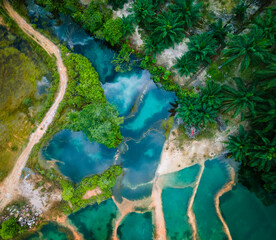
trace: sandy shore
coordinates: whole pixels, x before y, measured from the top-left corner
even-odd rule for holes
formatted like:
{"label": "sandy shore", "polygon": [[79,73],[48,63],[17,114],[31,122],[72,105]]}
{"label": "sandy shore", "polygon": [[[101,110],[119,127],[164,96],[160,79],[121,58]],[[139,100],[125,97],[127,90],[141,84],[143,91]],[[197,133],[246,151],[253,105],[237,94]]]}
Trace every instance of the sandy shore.
{"label": "sandy shore", "polygon": [[197,238],[197,231],[196,218],[192,208],[199,184],[204,170],[204,163],[200,163],[201,167],[197,177],[197,179],[195,183],[195,187],[193,188],[193,192],[191,197],[189,201],[188,207],[187,214],[189,220],[188,221],[191,226],[193,232],[192,235],[193,240],[196,240]]}
{"label": "sandy shore", "polygon": [[118,228],[120,225],[125,216],[132,212],[137,212],[142,213],[139,211],[134,210],[137,208],[146,208],[150,209],[151,201],[151,199],[150,198],[146,198],[139,200],[135,201],[131,201],[123,197],[123,199],[121,203],[117,202],[113,196],[112,198],[113,200],[119,210],[119,214],[117,214],[117,217],[114,224],[112,240],[119,240],[117,233]]}
{"label": "sandy shore", "polygon": [[4,6],[10,16],[26,34],[30,37],[46,50],[49,55],[53,54],[56,58],[57,67],[59,74],[60,78],[59,85],[59,90],[56,98],[53,104],[37,128],[35,132],[30,135],[29,141],[26,147],[18,158],[11,172],[5,179],[1,184],[0,189],[0,200],[1,204],[0,209],[2,209],[11,201],[17,197],[19,192],[18,188],[20,180],[21,173],[24,168],[30,154],[35,144],[37,144],[45,133],[48,127],[53,120],[58,107],[64,96],[66,90],[68,78],[66,72],[66,68],[63,63],[58,47],[48,39],[44,36],[35,30],[16,12],[8,2],[4,0]]}
{"label": "sandy shore", "polygon": [[158,185],[158,181],[159,179],[157,175],[155,178],[151,196],[152,202],[152,208],[154,209],[153,220],[155,227],[155,239],[160,240],[165,240],[166,238],[166,226],[164,217],[162,200],[161,196],[162,192],[162,188]]}
{"label": "sandy shore", "polygon": [[216,195],[214,200],[215,202],[215,206],[217,214],[219,218],[223,225],[223,229],[228,239],[228,240],[232,240],[232,238],[228,226],[222,216],[219,205],[220,203],[219,198],[224,194],[227,192],[232,190],[232,187],[234,183],[235,177],[235,170],[231,167],[229,171],[230,171],[230,181],[223,186]]}
{"label": "sandy shore", "polygon": [[229,127],[223,132],[218,132],[213,138],[209,139],[195,140],[193,139],[189,140],[184,140],[183,144],[178,142],[178,130],[174,129],[170,132],[169,136],[164,145],[159,166],[157,171],[158,175],[162,175],[178,171],[196,164],[204,162],[205,160],[212,159],[219,155],[223,151],[224,147],[224,143],[223,142],[227,140],[228,135],[233,133],[237,131],[237,127]]}
{"label": "sandy shore", "polygon": [[83,235],[79,233],[75,227],[75,226],[72,225],[69,221],[67,217],[68,216],[62,215],[61,216],[57,216],[55,220],[58,223],[63,226],[67,228],[73,233],[74,239],[75,240],[84,240]]}

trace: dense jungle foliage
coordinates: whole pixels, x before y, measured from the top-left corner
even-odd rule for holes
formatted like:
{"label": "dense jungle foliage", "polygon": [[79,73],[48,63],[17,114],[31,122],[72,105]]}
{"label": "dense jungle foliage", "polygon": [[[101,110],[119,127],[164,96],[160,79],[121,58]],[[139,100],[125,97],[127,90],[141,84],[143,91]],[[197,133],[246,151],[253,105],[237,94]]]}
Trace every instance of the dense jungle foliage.
{"label": "dense jungle foliage", "polygon": [[[65,202],[70,201],[71,206],[66,203],[63,210],[66,214],[78,211],[80,209],[90,204],[99,203],[107,199],[111,198],[112,194],[112,188],[115,186],[117,177],[123,172],[122,168],[118,165],[114,165],[100,175],[94,175],[89,177],[85,177],[79,184],[74,184],[68,180],[60,179],[60,181],[62,188],[62,197]],[[91,197],[87,199],[83,199],[83,197],[87,191],[95,189],[97,187],[99,187],[102,193]]]}
{"label": "dense jungle foliage", "polygon": [[120,131],[120,126],[123,122],[123,118],[119,116],[118,110],[107,101],[100,83],[98,74],[93,67],[89,60],[83,56],[79,54],[70,53],[66,47],[62,46],[62,56],[64,60],[64,64],[66,65],[69,78],[69,81],[65,97],[61,104],[61,108],[68,107],[74,111],[69,112],[67,120],[67,127],[74,131],[83,131],[84,133],[90,141],[95,141],[103,144],[110,148],[115,148],[123,140]]}

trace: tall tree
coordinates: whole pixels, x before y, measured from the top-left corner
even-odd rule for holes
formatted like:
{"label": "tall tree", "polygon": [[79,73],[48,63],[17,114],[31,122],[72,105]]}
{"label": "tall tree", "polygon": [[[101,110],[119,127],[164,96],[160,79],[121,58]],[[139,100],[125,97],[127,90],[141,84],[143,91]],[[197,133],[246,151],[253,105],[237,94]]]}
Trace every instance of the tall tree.
{"label": "tall tree", "polygon": [[271,140],[265,137],[260,131],[255,131],[258,136],[254,137],[254,139],[251,152],[248,153],[249,159],[249,165],[258,169],[258,171],[263,171],[267,172],[271,170],[271,168],[276,166],[276,136]]}
{"label": "tall tree", "polygon": [[240,70],[242,71],[246,70],[252,63],[257,64],[261,62],[265,62],[265,59],[268,59],[269,55],[269,47],[271,46],[271,42],[263,37],[263,30],[259,29],[252,29],[249,34],[232,35],[227,45],[227,49],[223,50],[223,55],[230,58],[222,65],[225,65],[237,60],[241,59],[241,63]]}
{"label": "tall tree", "polygon": [[196,24],[199,20],[202,15],[200,11],[202,6],[202,4],[200,3],[193,3],[196,1],[192,0],[175,0],[174,3],[176,3],[168,6],[168,7],[171,11],[175,13],[180,17],[183,22],[184,20],[184,26],[185,30],[190,28]]}
{"label": "tall tree", "polygon": [[201,88],[201,98],[203,102],[216,109],[218,109],[221,107],[222,103],[222,94],[221,90],[222,90],[221,86],[213,81],[207,81],[207,83],[205,87],[203,88]]}
{"label": "tall tree", "polygon": [[271,9],[268,9],[263,16],[260,15],[255,18],[252,24],[258,28],[263,30],[263,34],[264,38],[269,39],[273,43],[275,43],[276,27],[276,15],[272,13]]}
{"label": "tall tree", "polygon": [[252,143],[252,139],[247,131],[245,131],[244,127],[241,125],[240,124],[239,133],[237,136],[233,136],[231,135],[229,136],[229,140],[227,144],[227,147],[233,156],[236,161],[242,162],[246,162],[247,157],[250,147],[251,149]]}
{"label": "tall tree", "polygon": [[184,30],[182,26],[185,22],[181,21],[180,17],[170,11],[167,11],[157,16],[156,20],[154,22],[155,29],[153,32],[152,36],[161,48],[167,48],[173,46],[175,42],[176,43],[180,42],[183,39],[184,35]]}
{"label": "tall tree", "polygon": [[177,60],[176,64],[172,67],[177,68],[179,73],[182,77],[183,75],[187,76],[193,73],[195,73],[198,67],[199,63],[199,61],[195,61],[194,58],[190,52],[188,52],[180,58],[175,59]]}
{"label": "tall tree", "polygon": [[126,18],[123,14],[122,20],[123,24],[122,28],[122,32],[123,36],[131,36],[134,32],[135,31],[134,24],[133,25],[134,20],[132,16],[130,15],[129,14]]}
{"label": "tall tree", "polygon": [[241,114],[241,118],[243,121],[245,117],[245,113],[249,113],[254,116],[256,115],[256,109],[255,111],[256,103],[259,102],[263,102],[264,100],[260,97],[261,93],[260,91],[257,91],[255,82],[249,86],[246,86],[242,79],[240,78],[234,78],[235,83],[237,88],[233,88],[229,86],[225,85],[223,85],[222,89],[225,96],[224,98],[223,96],[223,105],[225,109],[224,113],[225,112],[228,112],[233,109],[235,109],[235,113],[234,113],[233,117],[236,117],[240,112]]}
{"label": "tall tree", "polygon": [[213,23],[209,26],[211,34],[212,34],[214,39],[220,44],[225,45],[225,39],[226,35],[230,32],[231,28],[229,25],[225,26],[224,26],[221,17],[217,22]]}
{"label": "tall tree", "polygon": [[211,61],[211,60],[210,56],[215,55],[216,55],[215,49],[217,46],[217,44],[215,40],[210,33],[203,33],[202,34],[196,35],[190,38],[190,42],[188,42],[188,48],[191,55],[195,61],[198,61],[204,64],[205,65],[209,64]]}
{"label": "tall tree", "polygon": [[271,99],[267,100],[262,104],[258,104],[256,108],[256,115],[252,120],[253,126],[261,128],[263,133],[268,133],[273,134],[274,130],[275,132],[276,122],[276,104],[275,100]]}
{"label": "tall tree", "polygon": [[154,10],[154,6],[152,2],[152,0],[136,0],[132,3],[130,11],[131,10],[133,12],[135,21],[136,21],[139,26],[146,29],[147,30],[151,29],[151,24],[153,21],[153,16],[155,15]]}

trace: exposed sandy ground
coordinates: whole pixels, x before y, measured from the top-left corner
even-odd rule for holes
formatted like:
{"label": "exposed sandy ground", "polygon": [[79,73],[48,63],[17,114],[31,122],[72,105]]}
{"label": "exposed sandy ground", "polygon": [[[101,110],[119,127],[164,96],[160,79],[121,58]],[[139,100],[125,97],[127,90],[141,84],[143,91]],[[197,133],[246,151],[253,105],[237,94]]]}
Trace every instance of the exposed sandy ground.
{"label": "exposed sandy ground", "polygon": [[102,194],[102,192],[100,188],[98,187],[96,187],[96,188],[92,190],[89,190],[83,195],[82,199],[88,199],[92,197],[97,195]]}
{"label": "exposed sandy ground", "polygon": [[176,62],[176,58],[180,58],[184,53],[188,51],[187,41],[188,43],[189,41],[188,37],[181,42],[178,44],[174,44],[174,47],[169,47],[171,48],[166,49],[156,56],[157,64],[160,65],[166,66],[169,68],[171,68]]}
{"label": "exposed sandy ground", "polygon": [[67,228],[73,233],[74,239],[75,240],[82,240],[84,239],[82,235],[83,234],[81,234],[77,231],[76,227],[71,224],[68,219],[67,216],[63,215],[59,216],[54,220],[58,223]]}
{"label": "exposed sandy ground", "polygon": [[44,212],[49,210],[55,202],[60,202],[62,199],[61,195],[61,191],[57,190],[52,191],[48,192],[49,191],[41,192],[41,191],[43,187],[38,187],[40,188],[35,189],[34,181],[28,180],[23,180],[19,182],[18,189],[18,194],[29,200],[31,204],[32,208],[33,208],[40,214]]}
{"label": "exposed sandy ground", "polygon": [[1,204],[0,209],[2,209],[13,199],[20,194],[20,191],[24,192],[24,189],[19,190],[21,173],[27,161],[32,149],[40,140],[53,120],[58,107],[64,96],[67,84],[68,79],[65,66],[64,65],[58,47],[48,39],[38,32],[33,29],[18,13],[14,11],[10,4],[5,0],[3,2],[6,9],[8,13],[24,32],[28,35],[45,49],[47,53],[56,57],[58,70],[60,76],[59,89],[57,96],[53,104],[47,113],[35,132],[31,134],[27,147],[23,150],[16,162],[11,173],[9,174],[1,184],[0,189],[0,202]]}
{"label": "exposed sandy ground", "polygon": [[196,219],[195,215],[193,211],[193,205],[194,201],[197,191],[202,175],[205,167],[204,168],[204,163],[201,163],[200,165],[201,167],[197,177],[197,179],[195,183],[195,187],[193,188],[193,192],[191,197],[189,201],[187,212],[188,220],[189,224],[190,224],[193,231],[192,236],[193,240],[196,240],[197,238],[197,228]]}
{"label": "exposed sandy ground", "polygon": [[128,10],[131,6],[131,5],[133,2],[133,0],[130,0],[126,3],[125,3],[123,8],[121,9],[116,10],[118,11],[113,11],[113,15],[114,17],[118,17],[122,18],[123,14],[126,17],[131,14]]}
{"label": "exposed sandy ground", "polygon": [[215,206],[217,214],[219,218],[223,225],[223,229],[228,239],[228,240],[232,240],[232,239],[229,228],[228,227],[221,213],[219,205],[220,202],[219,199],[222,195],[229,191],[231,191],[232,187],[234,183],[235,176],[235,172],[233,168],[231,166],[230,173],[230,178],[231,178],[229,182],[224,185],[216,195],[215,198]]}
{"label": "exposed sandy ground", "polygon": [[139,32],[139,27],[137,27],[136,26],[135,31],[131,37],[132,43],[132,44],[136,46],[137,50],[138,49],[143,45],[143,39],[142,41],[141,36]]}
{"label": "exposed sandy ground", "polygon": [[226,141],[229,134],[232,134],[238,130],[238,126],[234,127],[229,127],[223,132],[218,132],[214,137],[210,139],[194,140],[186,140],[180,144],[181,148],[178,147],[179,143],[177,138],[178,134],[178,130],[176,129],[172,130],[170,134],[163,147],[160,164],[157,171],[159,175],[175,172],[203,161],[213,158],[221,153],[224,147],[223,141]]}
{"label": "exposed sandy ground", "polygon": [[155,239],[160,240],[166,240],[166,226],[164,216],[162,201],[161,195],[162,193],[162,188],[159,186],[158,182],[159,178],[158,176],[159,175],[155,176],[154,183],[151,196],[152,201],[152,205],[151,205],[154,210],[153,215],[153,220],[155,227],[155,232],[156,234]]}
{"label": "exposed sandy ground", "polygon": [[80,0],[80,3],[86,6],[90,4],[89,3],[93,0]]}

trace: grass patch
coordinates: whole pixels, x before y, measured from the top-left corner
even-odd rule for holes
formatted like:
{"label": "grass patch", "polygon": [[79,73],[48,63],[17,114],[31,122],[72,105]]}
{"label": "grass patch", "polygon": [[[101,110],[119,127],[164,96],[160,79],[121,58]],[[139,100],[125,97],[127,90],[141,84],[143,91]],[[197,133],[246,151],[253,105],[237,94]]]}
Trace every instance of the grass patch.
{"label": "grass patch", "polygon": [[162,127],[165,131],[164,136],[165,134],[166,139],[168,138],[169,134],[174,122],[174,118],[172,115],[171,117],[167,118],[169,119],[163,120],[161,127],[162,125]]}
{"label": "grass patch", "polygon": [[[36,128],[35,124],[41,120],[53,102],[58,85],[59,75],[56,74],[55,59],[47,54],[45,50],[34,41],[24,34],[18,26],[14,23],[0,6],[0,14],[10,29],[0,26],[0,87],[0,160],[0,181],[2,181],[13,167],[15,161],[28,141],[30,133]],[[45,74],[51,81],[51,85],[49,91],[45,94],[41,96],[37,96],[36,81],[41,79]]]}

